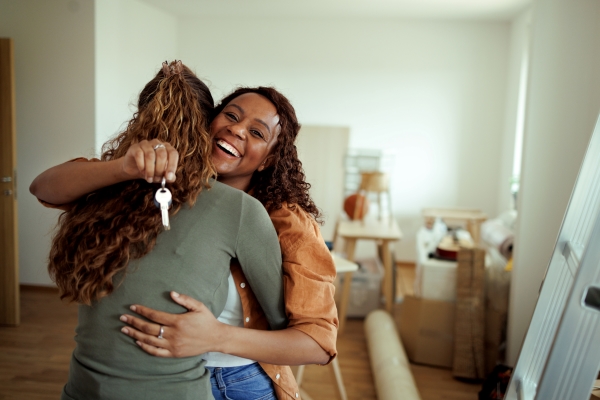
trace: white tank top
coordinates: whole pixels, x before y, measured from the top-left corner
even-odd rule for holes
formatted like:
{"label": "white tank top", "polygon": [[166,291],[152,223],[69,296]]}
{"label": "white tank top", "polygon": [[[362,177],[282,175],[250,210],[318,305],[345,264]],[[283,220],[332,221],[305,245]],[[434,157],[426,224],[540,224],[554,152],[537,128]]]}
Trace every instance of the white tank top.
{"label": "white tank top", "polygon": [[[224,309],[217,320],[228,325],[243,327],[243,311],[240,297],[237,291],[232,275],[229,273],[228,282],[228,295]],[[209,352],[202,355],[203,359],[207,360],[206,366],[211,367],[233,367],[247,365],[254,363],[256,361],[218,352]]]}

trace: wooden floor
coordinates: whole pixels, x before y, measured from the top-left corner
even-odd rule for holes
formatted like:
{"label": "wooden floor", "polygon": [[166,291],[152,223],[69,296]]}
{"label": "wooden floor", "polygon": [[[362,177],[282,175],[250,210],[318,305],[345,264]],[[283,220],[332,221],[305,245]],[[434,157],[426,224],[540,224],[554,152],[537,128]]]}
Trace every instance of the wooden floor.
{"label": "wooden floor", "polygon": [[0,327],[0,399],[58,399],[67,378],[70,358],[74,345],[74,328],[77,322],[77,308],[74,304],[68,306],[60,302],[57,290],[21,288],[21,325],[17,327]]}
{"label": "wooden floor", "polygon": [[[57,399],[67,378],[70,355],[74,346],[73,333],[77,320],[77,306],[60,303],[56,290],[25,287],[21,289],[21,325],[17,327],[0,327],[0,399]],[[349,400],[377,399],[369,362],[362,319],[349,319],[345,331],[338,339],[339,362]],[[453,379],[450,370],[413,365],[411,369],[419,391],[423,400],[476,400],[480,385],[461,382]],[[303,389],[315,400],[336,399],[329,367],[309,366],[305,370]],[[414,271],[408,268],[398,268],[399,291],[410,291]],[[402,399],[400,392],[397,399]]]}
{"label": "wooden floor", "polygon": [[[344,333],[339,335],[337,343],[339,362],[349,400],[377,400],[373,378],[371,371],[365,337],[363,319],[348,319]],[[454,379],[450,370],[412,364],[411,370],[422,400],[477,400],[481,384],[468,383]],[[305,373],[302,386],[313,400],[323,400],[336,399],[330,368],[326,368],[318,366],[306,366]],[[404,295],[412,295],[415,276],[414,264],[398,264],[396,271],[396,291],[398,300]],[[398,399],[403,400],[402,394],[398,394]]]}

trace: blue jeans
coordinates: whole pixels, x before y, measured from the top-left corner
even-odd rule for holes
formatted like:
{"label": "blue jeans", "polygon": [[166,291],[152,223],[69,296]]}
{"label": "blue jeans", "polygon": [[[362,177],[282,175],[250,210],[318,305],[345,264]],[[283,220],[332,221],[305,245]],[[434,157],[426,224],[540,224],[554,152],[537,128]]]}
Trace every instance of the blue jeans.
{"label": "blue jeans", "polygon": [[276,399],[272,380],[264,371],[258,363],[255,363],[238,367],[206,367],[211,373],[211,381],[212,393],[216,400],[265,400]]}

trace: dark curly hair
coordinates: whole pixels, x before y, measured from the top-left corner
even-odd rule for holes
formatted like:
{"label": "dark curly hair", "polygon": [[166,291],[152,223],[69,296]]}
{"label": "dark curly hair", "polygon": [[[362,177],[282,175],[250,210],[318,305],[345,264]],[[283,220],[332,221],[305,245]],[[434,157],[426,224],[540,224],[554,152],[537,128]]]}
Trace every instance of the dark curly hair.
{"label": "dark curly hair", "polygon": [[[154,196],[157,186],[142,179],[136,179],[113,185],[96,191],[76,201],[72,208],[60,216],[58,228],[53,238],[48,269],[52,278],[59,288],[61,298],[90,305],[93,301],[111,293],[117,283],[113,282],[115,275],[126,268],[130,260],[140,258],[151,251],[162,228],[161,215],[154,203]],[[178,151],[180,158],[176,173],[176,181],[169,185],[173,196],[170,214],[175,215],[185,203],[193,205],[203,188],[209,187],[210,179],[216,177],[216,171],[210,159],[212,144],[208,130],[214,106],[213,99],[208,87],[194,75],[192,71],[178,61],[164,66],[140,93],[137,111],[129,122],[126,130],[104,145],[101,160],[106,161],[123,157],[130,146],[143,140],[158,139],[162,142],[169,143]]]}
{"label": "dark curly hair", "polygon": [[238,88],[221,100],[220,104],[214,109],[214,115],[218,114],[234,99],[241,95],[248,93],[256,93],[268,99],[276,108],[281,129],[277,142],[272,151],[273,159],[269,166],[261,171],[255,171],[252,177],[250,186],[252,191],[252,195],[260,201],[269,212],[281,208],[284,201],[292,208],[298,206],[314,217],[317,222],[322,223],[321,213],[310,196],[309,191],[311,186],[306,180],[301,161],[298,158],[297,150],[294,143],[301,127],[297,119],[294,108],[288,99],[274,87],[242,87]]}

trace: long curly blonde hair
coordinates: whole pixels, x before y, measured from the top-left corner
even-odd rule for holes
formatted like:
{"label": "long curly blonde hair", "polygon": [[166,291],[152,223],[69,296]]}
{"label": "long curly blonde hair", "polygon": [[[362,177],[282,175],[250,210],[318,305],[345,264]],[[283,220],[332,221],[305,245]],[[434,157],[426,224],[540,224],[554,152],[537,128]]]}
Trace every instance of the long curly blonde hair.
{"label": "long curly blonde hair", "polygon": [[[151,251],[162,228],[161,215],[154,203],[154,195],[158,185],[148,183],[143,178],[120,183],[98,190],[78,200],[71,209],[60,216],[57,231],[53,238],[48,267],[50,275],[59,288],[61,298],[89,305],[95,300],[110,294],[115,288],[114,275],[125,269],[131,260],[140,258]],[[176,181],[169,186],[173,196],[171,215],[176,214],[186,202],[192,207],[203,188],[209,187],[210,180],[216,176],[216,171],[210,159],[212,148],[211,140],[208,130],[214,107],[213,99],[207,86],[188,68],[178,60],[165,65],[140,93],[137,111],[129,122],[125,131],[103,145],[101,161],[123,158],[130,146],[143,140],[158,139],[162,142],[169,143],[178,151],[180,158],[176,173]]]}

